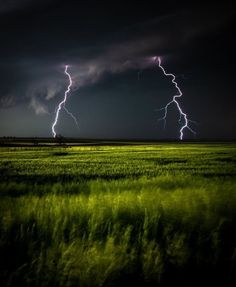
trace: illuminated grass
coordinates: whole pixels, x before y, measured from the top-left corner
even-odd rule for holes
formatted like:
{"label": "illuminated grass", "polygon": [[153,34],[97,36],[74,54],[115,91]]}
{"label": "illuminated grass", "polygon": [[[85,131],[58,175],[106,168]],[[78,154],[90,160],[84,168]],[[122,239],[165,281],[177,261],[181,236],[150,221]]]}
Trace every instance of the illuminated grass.
{"label": "illuminated grass", "polygon": [[170,145],[77,147],[64,149],[34,148],[2,148],[0,158],[1,181],[0,186],[0,248],[1,286],[128,286],[138,283],[149,286],[169,286],[178,282],[192,287],[203,282],[231,284],[235,278],[236,250],[236,186],[235,173],[236,147],[232,145],[178,145]]}

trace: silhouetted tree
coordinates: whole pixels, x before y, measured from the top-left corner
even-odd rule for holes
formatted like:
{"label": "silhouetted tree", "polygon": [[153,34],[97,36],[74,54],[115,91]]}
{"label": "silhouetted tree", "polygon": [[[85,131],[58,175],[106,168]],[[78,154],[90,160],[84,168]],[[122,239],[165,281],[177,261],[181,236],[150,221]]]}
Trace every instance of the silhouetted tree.
{"label": "silhouetted tree", "polygon": [[59,135],[56,135],[56,142],[60,145],[65,145],[65,139],[61,134],[57,134]]}
{"label": "silhouetted tree", "polygon": [[37,137],[36,137],[32,139],[32,142],[34,146],[38,146],[39,142]]}

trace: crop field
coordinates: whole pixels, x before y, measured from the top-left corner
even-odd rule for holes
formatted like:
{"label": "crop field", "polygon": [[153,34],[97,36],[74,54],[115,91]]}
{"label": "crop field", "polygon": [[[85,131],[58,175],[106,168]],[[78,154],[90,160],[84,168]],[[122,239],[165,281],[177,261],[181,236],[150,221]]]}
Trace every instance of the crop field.
{"label": "crop field", "polygon": [[228,143],[197,144],[187,143],[162,143],[164,144],[108,145],[63,147],[0,147],[0,286],[74,287],[129,286],[189,286],[213,286],[217,283],[221,286],[235,286],[236,280],[236,145]]}

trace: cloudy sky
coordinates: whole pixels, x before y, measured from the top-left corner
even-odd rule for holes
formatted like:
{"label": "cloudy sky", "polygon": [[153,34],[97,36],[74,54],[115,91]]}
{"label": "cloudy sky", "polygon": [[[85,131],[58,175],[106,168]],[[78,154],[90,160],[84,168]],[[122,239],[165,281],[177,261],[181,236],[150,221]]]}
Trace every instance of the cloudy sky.
{"label": "cloudy sky", "polygon": [[106,1],[14,0],[0,0],[0,136],[52,136],[51,128],[55,117],[55,109],[63,97],[68,84],[68,78],[64,73],[65,65],[69,65],[68,70],[72,76],[73,84],[65,107],[78,118],[79,128],[75,125],[73,119],[62,109],[55,132],[64,136],[87,138],[107,138],[178,139],[181,125],[178,121],[179,115],[175,105],[170,105],[165,129],[161,119],[163,116],[163,108],[177,92],[169,77],[165,77],[153,57],[159,56],[167,72],[174,73],[183,95],[179,101],[183,110],[194,123],[190,125],[196,132],[196,136],[186,130],[183,137],[187,139],[225,139],[236,138],[235,87],[234,71],[235,55],[234,35],[235,13],[232,1],[203,1],[159,1]]}

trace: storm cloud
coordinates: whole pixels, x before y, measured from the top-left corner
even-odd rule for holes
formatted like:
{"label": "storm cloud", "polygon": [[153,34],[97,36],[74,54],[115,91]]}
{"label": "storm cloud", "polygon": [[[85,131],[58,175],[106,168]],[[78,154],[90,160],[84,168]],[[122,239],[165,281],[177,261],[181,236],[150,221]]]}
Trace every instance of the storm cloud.
{"label": "storm cloud", "polygon": [[[49,51],[44,52],[41,59],[35,57],[29,53],[26,58],[26,56],[15,59],[11,69],[13,83],[10,83],[11,77],[8,76],[8,85],[9,89],[5,86],[1,93],[1,107],[8,107],[17,103],[21,100],[31,102],[30,107],[35,107],[34,103],[38,97],[42,101],[49,101],[59,94],[64,87],[63,66],[63,62],[70,65],[73,70],[74,90],[84,86],[93,84],[109,74],[115,74],[124,72],[130,69],[135,70],[145,69],[156,65],[152,57],[157,55],[171,57],[180,50],[186,48],[190,49],[197,37],[201,37],[215,29],[219,26],[223,27],[230,19],[228,15],[219,10],[213,11],[211,15],[205,13],[200,19],[191,11],[178,11],[173,14],[163,16],[129,26],[117,31],[117,36],[105,44],[98,42],[95,46],[88,46],[81,48],[66,46],[62,54],[56,50],[52,55]],[[26,0],[20,5],[20,1],[6,1],[6,7],[20,7],[28,8],[32,1]],[[17,73],[14,75],[14,67]],[[40,114],[38,111],[36,108],[36,114]],[[1,69],[2,75],[5,70]],[[46,39],[49,35],[45,35]]]}

